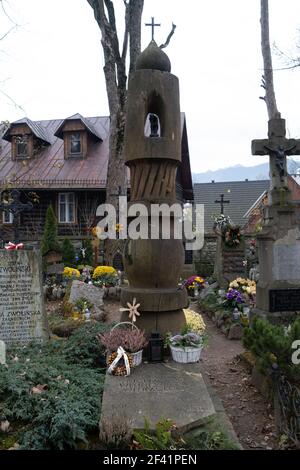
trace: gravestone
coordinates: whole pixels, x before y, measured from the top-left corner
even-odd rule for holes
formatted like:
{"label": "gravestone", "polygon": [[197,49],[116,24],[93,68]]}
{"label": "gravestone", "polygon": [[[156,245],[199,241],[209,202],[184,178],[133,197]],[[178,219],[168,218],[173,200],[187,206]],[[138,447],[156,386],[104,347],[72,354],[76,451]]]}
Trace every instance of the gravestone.
{"label": "gravestone", "polygon": [[0,250],[0,340],[2,340],[8,345],[21,345],[26,344],[32,341],[43,342],[49,338],[48,328],[44,304],[41,274],[41,260],[39,250],[16,250],[12,251]]}
{"label": "gravestone", "polygon": [[72,282],[70,293],[69,302],[75,306],[77,301],[81,299],[85,299],[93,305],[92,312],[92,317],[101,321],[104,320],[105,315],[103,310],[104,306],[103,298],[104,296],[104,289],[95,286],[91,284],[88,284],[82,281],[74,280]]}
{"label": "gravestone", "polygon": [[201,373],[201,366],[197,364],[182,364],[171,362],[172,363],[144,364],[133,369],[131,375],[127,377],[121,377],[106,375],[102,404],[101,419],[110,420],[115,413],[117,409],[124,413],[132,422],[133,429],[143,429],[147,417],[151,429],[155,429],[155,424],[162,418],[167,418],[172,420],[180,430],[185,431],[203,423],[209,418],[214,416],[216,412]]}
{"label": "gravestone", "polygon": [[229,283],[238,277],[245,277],[246,273],[246,269],[243,263],[245,259],[245,246],[243,240],[238,247],[229,247],[225,245],[222,235],[217,234],[217,245],[215,262],[214,271],[214,275],[220,287],[227,287]]}
{"label": "gravestone", "polygon": [[274,322],[292,317],[295,313],[300,312],[300,229],[297,220],[296,206],[291,200],[291,196],[287,181],[287,164],[286,159],[287,155],[300,155],[300,140],[286,138],[285,120],[278,117],[270,120],[268,126],[268,139],[252,141],[252,154],[257,155],[270,155],[270,180],[269,203],[264,209],[263,230],[257,235],[259,264],[260,270],[256,298],[256,307],[252,312],[252,316],[257,315]]}

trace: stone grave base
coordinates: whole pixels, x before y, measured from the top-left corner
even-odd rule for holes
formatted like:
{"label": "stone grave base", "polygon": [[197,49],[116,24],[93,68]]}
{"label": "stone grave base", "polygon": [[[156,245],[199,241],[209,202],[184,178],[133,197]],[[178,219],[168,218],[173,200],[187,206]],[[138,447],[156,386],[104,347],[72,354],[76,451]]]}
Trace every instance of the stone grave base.
{"label": "stone grave base", "polygon": [[126,416],[134,429],[144,429],[145,417],[149,420],[151,428],[155,429],[155,424],[162,418],[172,419],[180,431],[184,432],[204,424],[215,415],[215,408],[202,376],[199,364],[180,364],[173,362],[154,364],[143,364],[133,369],[129,377],[106,376],[102,404],[102,408],[100,424],[102,419],[109,420],[119,412]]}
{"label": "stone grave base", "polygon": [[[163,312],[141,312],[140,318],[138,316],[135,324],[138,328],[145,331],[148,336],[153,332],[159,332],[162,336],[169,332],[175,335],[175,334],[179,333],[186,324],[186,321],[184,313],[182,309],[179,310]],[[121,321],[128,321],[128,312],[124,312],[121,316]]]}

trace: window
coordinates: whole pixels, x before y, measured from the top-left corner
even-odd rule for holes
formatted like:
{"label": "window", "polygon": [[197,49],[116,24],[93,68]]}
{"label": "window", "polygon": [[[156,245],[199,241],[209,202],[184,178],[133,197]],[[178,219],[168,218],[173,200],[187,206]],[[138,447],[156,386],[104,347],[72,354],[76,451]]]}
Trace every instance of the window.
{"label": "window", "polygon": [[75,197],[74,193],[59,193],[59,223],[74,223],[75,221]]}
{"label": "window", "polygon": [[82,154],[82,149],[81,134],[79,133],[72,133],[70,137],[70,153],[71,155],[78,154]]}
{"label": "window", "polygon": [[10,212],[3,211],[3,223],[6,224],[12,224],[13,222],[13,214]]}
{"label": "window", "polygon": [[18,135],[20,136],[16,136],[16,142],[15,140],[16,150],[16,157],[23,158],[29,157],[28,156],[28,136],[26,135]]}

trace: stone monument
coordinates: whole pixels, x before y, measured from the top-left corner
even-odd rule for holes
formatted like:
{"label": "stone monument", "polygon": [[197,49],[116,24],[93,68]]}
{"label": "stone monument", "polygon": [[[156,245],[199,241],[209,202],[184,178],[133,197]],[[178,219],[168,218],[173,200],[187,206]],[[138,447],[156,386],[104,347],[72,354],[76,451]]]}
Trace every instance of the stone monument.
{"label": "stone monument", "polygon": [[[165,204],[169,206],[177,202],[176,195],[176,171],[181,162],[181,129],[178,78],[170,73],[171,65],[168,57],[153,40],[139,57],[136,64],[136,69],[132,74],[129,84],[127,107],[125,137],[125,162],[130,167],[131,194],[130,205],[138,202],[149,210],[152,204]],[[125,306],[135,298],[140,305],[141,315],[136,323],[148,332],[157,331],[163,333],[167,331],[178,332],[185,323],[183,310],[187,305],[187,291],[177,288],[184,261],[184,250],[182,240],[175,239],[174,232],[175,214],[170,221],[170,239],[163,239],[161,233],[163,217],[159,217],[159,239],[148,239],[126,240],[124,252],[124,266],[130,286],[121,290],[121,303]],[[143,219],[147,224],[151,233],[151,219],[147,217]],[[151,132],[145,132],[148,123]]]}
{"label": "stone monument", "polygon": [[258,243],[258,254],[260,271],[257,289],[256,307],[252,313],[275,323],[279,319],[288,319],[300,310],[300,229],[296,219],[296,210],[295,203],[292,203],[287,181],[287,168],[286,155],[300,155],[300,140],[286,138],[285,120],[279,117],[269,120],[268,127],[268,139],[252,141],[252,155],[270,155],[270,183],[269,202],[264,211],[263,229],[257,237]]}
{"label": "stone monument", "polygon": [[9,251],[5,250],[0,250],[0,340],[4,341],[7,345],[23,345],[33,341],[42,342],[49,338],[48,328],[44,306],[44,300],[42,292],[41,265],[41,258],[38,250],[27,250],[26,249]]}
{"label": "stone monument", "polygon": [[[220,287],[227,288],[229,283],[238,277],[245,277],[246,271],[245,267],[243,263],[245,259],[245,244],[243,239],[238,246],[227,246],[224,240],[225,226],[215,224],[213,229],[217,237],[217,242],[215,259],[214,270],[214,275]],[[220,194],[220,200],[215,200],[215,204],[220,204],[220,216],[224,216],[224,204],[230,204],[230,200],[224,200],[224,194]]]}

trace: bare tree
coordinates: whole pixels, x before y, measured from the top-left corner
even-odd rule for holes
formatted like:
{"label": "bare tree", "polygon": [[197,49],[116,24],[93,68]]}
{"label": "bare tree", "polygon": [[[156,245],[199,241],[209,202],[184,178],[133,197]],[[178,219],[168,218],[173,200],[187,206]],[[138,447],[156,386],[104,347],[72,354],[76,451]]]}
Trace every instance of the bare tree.
{"label": "bare tree", "polygon": [[261,85],[265,90],[265,96],[260,98],[266,102],[269,119],[280,117],[280,114],[277,107],[274,85],[273,76],[272,57],[270,44],[269,31],[269,11],[268,0],[261,0],[261,46],[263,59],[264,73],[262,77],[262,81]]}
{"label": "bare tree", "polygon": [[104,69],[110,116],[110,126],[109,157],[107,181],[107,202],[117,205],[117,198],[119,194],[125,195],[127,190],[127,174],[123,157],[125,118],[125,110],[127,90],[127,76],[126,63],[128,47],[129,47],[129,73],[134,69],[136,61],[141,49],[141,18],[144,4],[144,0],[123,0],[125,10],[124,19],[125,25],[123,43],[121,49],[120,47],[116,23],[114,4],[113,0],[87,0],[93,9],[95,18],[101,31],[102,39],[101,41],[104,54]]}

